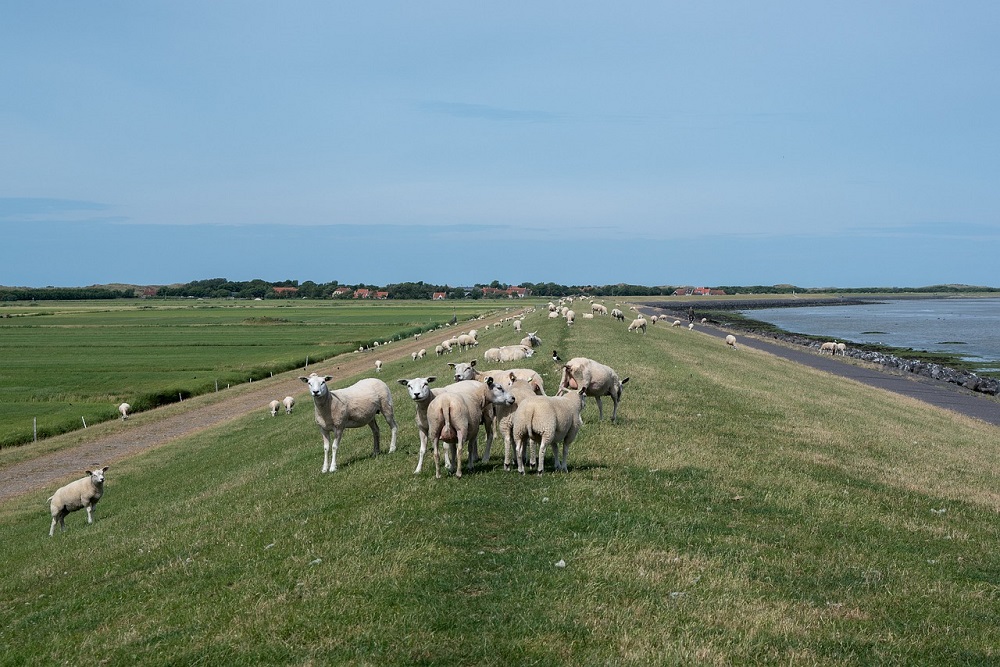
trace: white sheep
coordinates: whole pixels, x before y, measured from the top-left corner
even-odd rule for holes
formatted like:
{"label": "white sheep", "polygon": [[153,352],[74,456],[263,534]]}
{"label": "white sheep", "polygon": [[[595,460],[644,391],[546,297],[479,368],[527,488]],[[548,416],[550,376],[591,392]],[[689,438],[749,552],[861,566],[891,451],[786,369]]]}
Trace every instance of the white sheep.
{"label": "white sheep", "polygon": [[836,355],[837,346],[835,342],[825,342],[820,345],[819,351],[821,355],[822,353],[828,352],[832,355]]}
{"label": "white sheep", "polygon": [[374,363],[376,373],[380,373],[383,365],[383,362],[380,360],[376,360]]}
{"label": "white sheep", "polygon": [[531,332],[522,338],[519,344],[526,347],[536,348],[541,345],[542,341],[537,335],[537,331],[535,332]]}
{"label": "white sheep", "polygon": [[[436,380],[436,376],[428,376],[409,379],[398,379],[398,383],[406,387],[408,393],[415,405],[415,417],[420,443],[418,465],[413,474],[419,473],[422,467],[423,457],[427,449],[428,435],[427,409],[431,401],[439,394],[443,392],[444,388],[431,388],[429,384]],[[451,468],[449,453],[446,448],[445,455],[446,467]]]}
{"label": "white sheep", "polygon": [[611,421],[615,422],[619,403],[623,392],[623,386],[629,381],[628,377],[620,381],[618,374],[611,368],[592,359],[581,357],[570,359],[564,366],[560,386],[557,395],[567,392],[582,389],[587,396],[595,397],[599,412],[599,420],[603,418],[603,413],[601,397],[610,396],[614,405]]}
{"label": "white sheep", "polygon": [[735,350],[737,348],[736,343],[736,338],[733,334],[728,334],[725,339],[726,344]]}
{"label": "white sheep", "polygon": [[559,318],[561,314],[557,311],[549,311],[548,317],[552,319]]}
{"label": "white sheep", "polygon": [[694,322],[690,322],[688,326],[689,331],[690,330],[693,330],[695,326]]}
{"label": "white sheep", "polygon": [[671,326],[674,327],[679,326],[681,325],[681,321],[679,319],[675,319],[672,323]]}
{"label": "white sheep", "polygon": [[836,343],[836,348],[837,352],[841,353],[842,356],[846,356],[846,351],[847,347],[845,343],[839,342]]}
{"label": "white sheep", "polygon": [[[440,462],[438,444],[442,441],[455,446],[454,457],[454,471],[457,478],[462,476],[462,451],[465,444],[469,444],[468,470],[472,470],[476,456],[475,444],[485,408],[489,404],[511,404],[516,400],[502,385],[489,379],[485,384],[477,381],[463,381],[465,387],[460,390],[456,388],[442,393],[433,398],[427,408],[428,436],[433,444],[436,478],[440,477]],[[421,451],[416,472],[421,469],[424,451]]]}
{"label": "white sheep", "polygon": [[703,317],[702,319],[701,317],[701,324],[705,324],[708,323],[708,319],[707,317]]}
{"label": "white sheep", "polygon": [[565,314],[565,317],[567,325],[570,326],[574,323],[575,319],[575,311],[568,309]]}
{"label": "white sheep", "polygon": [[286,415],[287,414],[292,414],[292,410],[295,404],[295,398],[289,395],[282,400],[282,404],[284,405]]}
{"label": "white sheep", "polygon": [[272,417],[276,416],[279,408],[282,404],[277,400],[272,400],[269,404],[270,413]]}
{"label": "white sheep", "polygon": [[534,349],[528,346],[520,345],[513,345],[487,349],[483,355],[484,361],[492,363],[501,363],[529,358],[533,355]]}
{"label": "white sheep", "polygon": [[57,522],[60,526],[60,532],[65,530],[64,518],[71,512],[81,509],[86,508],[88,525],[93,523],[93,510],[103,494],[104,490],[105,473],[110,468],[106,466],[92,471],[86,470],[87,476],[72,482],[60,488],[49,498],[52,521],[49,536],[53,536]]}
{"label": "white sheep", "polygon": [[131,407],[127,402],[123,402],[118,406],[118,410],[120,414],[123,421],[128,419]]}
{"label": "white sheep", "polygon": [[453,370],[455,382],[459,382],[463,380],[476,380],[484,382],[491,377],[497,382],[508,382],[512,374],[519,380],[536,382],[542,389],[544,394],[544,383],[542,378],[535,370],[526,368],[496,369],[488,371],[479,371],[476,367],[477,360],[473,358],[471,362],[447,363]]}
{"label": "white sheep", "polygon": [[614,308],[611,312],[611,317],[619,321],[624,322],[625,317],[623,312],[618,308]]}
{"label": "white sheep", "polygon": [[[314,402],[315,418],[322,434],[324,445],[324,461],[322,472],[335,472],[337,450],[345,429],[356,428],[367,425],[371,428],[374,441],[373,454],[380,454],[380,432],[375,416],[381,412],[391,428],[390,453],[396,450],[397,426],[394,416],[391,393],[383,381],[372,378],[363,379],[348,388],[331,391],[326,383],[331,380],[331,376],[319,376],[313,373],[299,379],[308,385]],[[331,444],[330,435],[331,431],[335,435]]]}
{"label": "white sheep", "polygon": [[426,355],[426,348],[422,348],[418,351],[417,356],[419,358],[424,358]]}
{"label": "white sheep", "polygon": [[444,346],[440,344],[439,344],[435,346],[435,352],[437,356],[442,356],[445,350]]}
{"label": "white sheep", "polygon": [[[533,449],[537,444],[537,470],[540,475],[543,471],[546,446],[553,445],[554,470],[568,472],[567,461],[569,446],[574,440],[582,423],[581,413],[584,403],[584,388],[557,396],[536,396],[524,399],[513,415],[512,436],[516,443],[516,456],[518,460],[518,472],[525,473],[523,459],[525,444],[529,442]],[[562,443],[562,455],[560,458],[559,447]]]}
{"label": "white sheep", "polygon": [[592,303],[592,314],[601,315],[608,315],[608,310],[606,306],[602,304],[598,303]]}
{"label": "white sheep", "polygon": [[[514,415],[525,399],[535,396],[544,396],[544,389],[542,385],[540,375],[532,374],[527,378],[520,376],[514,371],[509,371],[504,383],[509,392],[514,396],[516,402],[512,404],[494,405],[495,431],[499,432],[504,440],[504,469],[509,470],[516,443],[513,434]],[[533,447],[530,456],[531,465],[535,464],[535,451]],[[518,469],[523,470],[523,459],[518,455]]]}
{"label": "white sheep", "polygon": [[522,328],[522,320],[518,319],[515,319],[513,323],[513,327],[516,332],[520,332]]}
{"label": "white sheep", "polygon": [[640,331],[644,334],[646,333],[647,325],[647,320],[642,317],[637,318],[629,325],[628,330],[630,332],[636,332]]}

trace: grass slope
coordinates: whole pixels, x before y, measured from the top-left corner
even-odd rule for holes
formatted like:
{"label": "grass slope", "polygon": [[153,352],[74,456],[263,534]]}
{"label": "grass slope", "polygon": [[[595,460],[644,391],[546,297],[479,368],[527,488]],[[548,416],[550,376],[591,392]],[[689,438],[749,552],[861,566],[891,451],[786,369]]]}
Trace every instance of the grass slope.
{"label": "grass slope", "polygon": [[[735,352],[696,331],[654,327],[644,337],[605,317],[569,327],[538,312],[527,323],[545,342],[537,358],[525,362],[543,373],[550,394],[559,378],[549,353],[598,358],[630,377],[616,424],[597,421],[596,405],[589,400],[580,436],[569,452],[569,474],[520,475],[503,471],[497,455],[471,475],[434,480],[431,466],[415,477],[417,442],[412,406],[395,378],[434,374],[447,381],[447,361],[467,360],[471,354],[387,363],[381,375],[392,387],[400,429],[398,452],[373,459],[368,429],[349,431],[339,452],[337,473],[322,476],[321,440],[306,402],[290,417],[251,413],[227,429],[209,431],[112,466],[94,526],[75,512],[65,533],[48,538],[47,490],[0,506],[3,535],[0,634],[6,665],[104,661],[109,664],[821,664],[986,664],[1000,660],[1000,559],[996,551],[1000,490],[995,428],[744,349]],[[483,333],[480,348],[517,341],[511,329]]]}

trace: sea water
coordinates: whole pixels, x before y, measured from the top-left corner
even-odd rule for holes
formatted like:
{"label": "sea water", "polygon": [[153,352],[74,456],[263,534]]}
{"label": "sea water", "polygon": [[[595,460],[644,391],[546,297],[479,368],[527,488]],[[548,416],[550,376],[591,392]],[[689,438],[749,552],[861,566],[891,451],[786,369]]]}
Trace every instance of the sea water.
{"label": "sea water", "polygon": [[832,340],[879,344],[898,348],[947,353],[971,362],[981,371],[1000,371],[1000,298],[923,298],[874,301],[858,305],[810,306],[744,310],[740,312],[746,317],[769,323],[789,332],[828,337]]}

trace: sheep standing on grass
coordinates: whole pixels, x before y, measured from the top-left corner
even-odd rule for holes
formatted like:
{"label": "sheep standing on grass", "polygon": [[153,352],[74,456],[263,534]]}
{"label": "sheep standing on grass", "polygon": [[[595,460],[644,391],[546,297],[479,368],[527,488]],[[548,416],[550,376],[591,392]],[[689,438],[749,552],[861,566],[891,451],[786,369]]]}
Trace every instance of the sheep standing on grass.
{"label": "sheep standing on grass", "polygon": [[[383,381],[372,378],[363,379],[347,388],[331,391],[326,383],[331,380],[331,376],[319,376],[314,373],[299,379],[308,385],[314,402],[315,418],[323,437],[324,453],[323,473],[335,471],[337,450],[345,429],[367,426],[371,428],[374,442],[373,455],[380,454],[380,432],[375,416],[381,412],[391,429],[390,454],[396,450],[397,426],[394,416],[391,393]],[[332,442],[329,435],[332,431],[334,435]]]}
{"label": "sheep standing on grass", "polygon": [[131,410],[131,406],[127,402],[123,402],[118,406],[118,410],[120,414],[123,421],[128,419],[130,410]]}
{"label": "sheep standing on grass", "polygon": [[[477,455],[476,442],[484,411],[488,404],[514,404],[515,398],[500,384],[489,378],[485,384],[477,381],[463,381],[469,390],[449,390],[434,397],[427,408],[428,430],[428,437],[432,440],[435,465],[435,477],[440,478],[440,462],[438,444],[442,441],[455,447],[453,460],[455,477],[462,477],[462,451],[465,444],[469,443],[468,470],[472,470]],[[424,452],[421,451],[416,472],[421,469]]]}
{"label": "sheep standing on grass", "polygon": [[840,353],[842,356],[846,356],[846,348],[847,348],[846,344],[841,342],[837,342],[836,345],[836,351]]}
{"label": "sheep standing on grass", "polygon": [[644,335],[646,332],[648,321],[644,318],[640,317],[633,320],[633,322],[629,325],[628,330],[630,332],[638,332],[641,331]]}
{"label": "sheep standing on grass", "polygon": [[269,404],[270,413],[272,417],[276,416],[279,408],[282,404],[276,400],[272,400]]}
{"label": "sheep standing on grass", "polygon": [[[545,396],[540,377],[536,374],[527,378],[521,377],[511,370],[504,384],[509,392],[515,397],[514,404],[494,405],[494,412],[496,424],[495,428],[502,436],[504,440],[504,470],[510,470],[511,459],[516,447],[513,431],[515,414],[526,399],[536,396]],[[530,461],[533,466],[535,462],[535,451],[532,447],[530,454]],[[523,471],[523,459],[518,455],[518,469]]]}
{"label": "sheep standing on grass", "polygon": [[564,366],[560,386],[557,395],[576,390],[582,390],[586,396],[595,397],[599,412],[599,420],[603,418],[603,413],[601,397],[610,396],[614,405],[611,421],[615,423],[619,404],[623,391],[623,386],[629,381],[628,377],[620,381],[618,374],[611,368],[594,360],[588,358],[578,357],[570,360]]}
{"label": "sheep standing on grass", "polygon": [[726,335],[725,341],[728,346],[735,350],[736,348],[736,338],[733,334]]}
{"label": "sheep standing on grass", "polygon": [[286,396],[282,402],[284,406],[286,414],[292,414],[292,410],[295,404],[295,399],[291,396]]}
{"label": "sheep standing on grass", "polygon": [[376,373],[380,373],[382,368],[383,362],[380,360],[376,360],[374,363],[375,367],[375,371]]}
{"label": "sheep standing on grass", "polygon": [[832,355],[831,356],[835,355],[837,347],[835,342],[825,342],[820,345],[819,351],[821,355],[822,354],[828,352]]}
{"label": "sheep standing on grass", "polygon": [[81,509],[86,508],[88,525],[93,523],[93,509],[104,493],[105,472],[110,468],[106,466],[100,469],[86,471],[87,476],[72,482],[60,488],[49,498],[52,521],[49,536],[53,536],[58,522],[61,532],[65,530],[64,518],[71,512]]}
{"label": "sheep standing on grass", "polygon": [[[581,413],[584,403],[584,388],[558,396],[538,396],[526,398],[514,413],[511,431],[516,444],[516,456],[518,460],[518,471],[523,474],[525,470],[523,465],[525,444],[530,442],[532,449],[537,445],[537,472],[543,474],[545,451],[548,446],[552,445],[555,471],[568,472],[567,461],[569,445],[574,441],[582,422]],[[562,443],[562,456],[560,457],[559,447]]]}

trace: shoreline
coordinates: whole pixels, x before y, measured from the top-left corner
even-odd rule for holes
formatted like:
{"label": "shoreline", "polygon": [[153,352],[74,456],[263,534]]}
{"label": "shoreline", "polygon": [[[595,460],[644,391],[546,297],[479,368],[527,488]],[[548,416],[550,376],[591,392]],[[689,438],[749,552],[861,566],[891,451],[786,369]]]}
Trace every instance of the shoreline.
{"label": "shoreline", "polygon": [[[781,307],[802,307],[836,305],[857,305],[875,303],[889,299],[878,297],[819,297],[790,300],[762,299],[722,301],[692,301],[681,304],[660,301],[643,303],[686,321],[689,307],[708,316],[708,323],[763,338],[769,338],[804,347],[813,348],[818,352],[822,337],[786,331],[771,324],[740,316],[731,320],[723,321],[711,315],[720,311],[750,310]],[[974,392],[992,396],[1000,396],[1000,379],[980,375],[975,372],[948,365],[905,356],[905,350],[882,345],[861,345],[850,343],[845,351],[845,356],[879,365],[886,369],[923,376],[963,387]]]}

